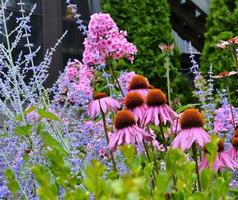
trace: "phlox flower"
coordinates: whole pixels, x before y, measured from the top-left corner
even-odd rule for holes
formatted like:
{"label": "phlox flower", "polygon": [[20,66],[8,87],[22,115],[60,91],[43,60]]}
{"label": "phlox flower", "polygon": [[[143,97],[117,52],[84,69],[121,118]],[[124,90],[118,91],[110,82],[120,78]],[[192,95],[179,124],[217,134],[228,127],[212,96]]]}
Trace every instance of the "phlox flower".
{"label": "phlox flower", "polygon": [[203,129],[204,121],[204,120],[200,112],[196,109],[188,109],[183,112],[183,113],[180,120],[181,130],[178,134],[174,139],[170,146],[173,148],[179,148],[184,151],[187,151],[192,145],[194,143],[198,144],[200,147],[204,147],[204,145],[210,141],[210,137],[207,132]]}
{"label": "phlox flower", "polygon": [[33,111],[29,112],[26,116],[26,120],[30,123],[34,123],[38,121],[39,117],[38,113],[36,111]]}
{"label": "phlox flower", "polygon": [[94,95],[93,100],[89,103],[88,108],[88,114],[91,118],[95,118],[97,116],[102,112],[105,113],[109,111],[116,111],[119,107],[120,109],[120,103],[116,101],[116,100],[112,98],[107,96],[106,93],[98,93]]}
{"label": "phlox flower", "polygon": [[92,14],[89,24],[88,34],[86,40],[85,38],[84,44],[85,50],[83,54],[83,60],[84,64],[89,65],[95,65],[106,64],[107,59],[115,59],[126,58],[132,62],[137,51],[136,47],[131,43],[128,42],[126,38],[127,34],[125,31],[120,31],[116,24],[113,20],[109,14],[100,13]]}

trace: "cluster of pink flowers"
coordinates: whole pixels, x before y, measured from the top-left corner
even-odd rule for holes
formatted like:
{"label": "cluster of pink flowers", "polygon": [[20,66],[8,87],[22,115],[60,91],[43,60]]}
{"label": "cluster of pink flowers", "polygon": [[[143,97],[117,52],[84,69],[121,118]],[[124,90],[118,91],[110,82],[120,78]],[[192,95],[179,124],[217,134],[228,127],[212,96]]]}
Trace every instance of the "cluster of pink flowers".
{"label": "cluster of pink flowers", "polygon": [[111,58],[114,59],[126,58],[132,62],[137,51],[136,47],[131,43],[128,42],[126,38],[127,34],[125,31],[120,31],[116,24],[113,20],[109,14],[97,13],[93,15],[92,14],[89,24],[88,34],[86,40],[85,38],[84,44],[85,50],[83,54],[83,62],[88,65],[95,65],[106,64],[107,59]]}
{"label": "cluster of pink flowers", "polygon": [[224,105],[216,110],[215,113],[214,130],[216,132],[226,132],[234,128],[233,116],[236,125],[238,122],[238,112],[237,108],[235,108],[229,104],[226,105]]}
{"label": "cluster of pink flowers", "polygon": [[68,63],[66,67],[65,71],[59,79],[58,81],[60,93],[63,95],[67,96],[67,97],[71,103],[76,103],[78,98],[79,94],[83,94],[87,96],[91,96],[93,91],[93,90],[91,86],[91,81],[93,76],[93,72],[92,71],[88,66],[84,65],[79,61],[75,59],[74,61]]}
{"label": "cluster of pink flowers", "polygon": [[38,113],[36,111],[32,111],[30,112],[26,115],[26,119],[28,122],[33,124],[34,123],[38,121],[39,117]]}

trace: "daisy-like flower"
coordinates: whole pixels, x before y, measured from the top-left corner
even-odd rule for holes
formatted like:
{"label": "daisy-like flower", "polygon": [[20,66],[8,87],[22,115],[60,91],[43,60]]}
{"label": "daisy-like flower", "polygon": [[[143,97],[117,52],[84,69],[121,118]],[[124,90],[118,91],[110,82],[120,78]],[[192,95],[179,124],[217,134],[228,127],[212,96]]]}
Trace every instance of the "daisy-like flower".
{"label": "daisy-like flower", "polygon": [[93,100],[89,103],[88,108],[88,115],[92,118],[94,118],[98,116],[101,112],[101,109],[105,114],[108,111],[116,111],[119,107],[120,109],[120,103],[114,99],[110,97],[108,97],[106,93],[98,93],[93,96]]}
{"label": "daisy-like flower", "polygon": [[135,92],[135,91],[140,93],[143,97],[146,97],[147,93],[148,95],[149,89],[149,85],[148,81],[144,76],[140,75],[134,75],[131,80],[129,84],[129,92]]}
{"label": "daisy-like flower", "polygon": [[229,71],[231,72],[224,71],[226,72],[222,72],[217,75],[213,76],[213,78],[217,79],[225,77],[234,76],[232,75],[237,75],[238,73],[238,72],[234,71]]}
{"label": "daisy-like flower", "polygon": [[[225,168],[229,168],[234,171],[235,171],[236,168],[238,168],[238,164],[234,161],[228,153],[224,151],[224,143],[222,139],[220,139],[217,146],[218,146],[218,152],[214,162],[213,168],[216,172]],[[200,171],[205,168],[209,166],[209,163],[207,159],[206,154],[205,154],[202,159],[198,166]]]}
{"label": "daisy-like flower", "polygon": [[207,132],[203,129],[204,121],[203,117],[200,112],[196,109],[186,109],[181,116],[180,120],[181,130],[178,134],[173,141],[171,145],[172,148],[179,148],[184,151],[186,151],[191,147],[194,142],[198,144],[200,147],[204,147],[204,145],[210,141],[210,137]]}
{"label": "daisy-like flower", "polygon": [[238,156],[238,127],[236,127],[236,128],[233,135],[231,149],[230,147],[229,154],[230,155],[232,159],[237,160]]}
{"label": "daisy-like flower", "polygon": [[233,38],[231,38],[225,41],[221,40],[216,46],[216,47],[224,49],[230,47],[232,45],[238,45],[238,37],[237,36]]}
{"label": "daisy-like flower", "polygon": [[142,95],[140,93],[136,92],[131,92],[129,93],[128,93],[125,99],[125,102],[126,108],[132,112],[133,112],[135,119],[139,125],[140,124],[141,124],[143,118],[147,107],[145,103],[144,105],[144,99]]}
{"label": "daisy-like flower", "polygon": [[140,144],[144,141],[142,140],[148,141],[152,141],[153,137],[142,129],[137,126],[136,123],[133,113],[127,110],[123,110],[116,113],[115,124],[116,131],[109,136],[110,137],[109,142],[109,148],[112,152],[116,150],[118,145],[119,146],[126,144],[130,144],[135,145]]}
{"label": "daisy-like flower", "polygon": [[151,124],[159,125],[161,123],[165,124],[169,121],[172,125],[173,121],[179,116],[166,104],[167,100],[167,99],[164,93],[159,89],[151,89],[147,95],[146,98],[147,108],[143,122],[144,125]]}

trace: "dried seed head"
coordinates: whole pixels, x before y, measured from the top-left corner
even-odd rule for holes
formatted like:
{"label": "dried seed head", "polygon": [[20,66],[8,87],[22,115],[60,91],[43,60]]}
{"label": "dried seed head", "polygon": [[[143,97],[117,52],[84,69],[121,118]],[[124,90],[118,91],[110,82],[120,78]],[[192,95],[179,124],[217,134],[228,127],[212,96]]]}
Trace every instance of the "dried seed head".
{"label": "dried seed head", "polygon": [[135,121],[135,119],[132,113],[133,112],[131,112],[127,110],[123,110],[118,112],[117,112],[115,120],[115,128],[118,129],[122,129],[128,127],[129,127],[136,124]]}
{"label": "dried seed head", "polygon": [[107,97],[107,94],[104,92],[98,92],[100,93],[96,93],[93,95],[93,99],[96,100],[106,97]]}
{"label": "dried seed head", "polygon": [[136,92],[129,92],[126,96],[125,103],[127,108],[132,109],[133,109],[139,106],[143,105],[144,101],[143,97],[140,93]]}
{"label": "dried seed head", "polygon": [[203,127],[204,123],[204,119],[202,115],[199,111],[198,109],[186,109],[181,116],[180,122],[182,130],[183,129],[185,129],[197,127]]}
{"label": "dried seed head", "polygon": [[224,151],[224,143],[223,139],[220,139],[217,145],[218,149],[218,152]]}
{"label": "dried seed head", "polygon": [[166,95],[159,89],[151,89],[147,95],[146,98],[146,102],[148,106],[159,106],[166,103],[167,101]]}
{"label": "dried seed head", "polygon": [[144,76],[140,75],[136,75],[134,76],[133,76],[129,84],[129,90],[142,89],[148,89],[148,83]]}

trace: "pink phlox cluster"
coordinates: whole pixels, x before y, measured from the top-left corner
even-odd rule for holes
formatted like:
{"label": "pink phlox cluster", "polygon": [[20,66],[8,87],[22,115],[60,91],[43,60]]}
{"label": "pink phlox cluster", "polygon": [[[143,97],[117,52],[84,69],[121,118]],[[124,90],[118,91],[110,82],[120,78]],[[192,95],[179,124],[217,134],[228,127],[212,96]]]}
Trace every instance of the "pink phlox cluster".
{"label": "pink phlox cluster", "polygon": [[38,113],[36,111],[33,111],[29,112],[26,116],[26,120],[30,123],[34,123],[38,121],[39,117]]}
{"label": "pink phlox cluster", "polygon": [[110,59],[115,59],[126,58],[132,62],[134,60],[134,56],[137,52],[136,46],[128,42],[126,38],[127,34],[125,31],[120,31],[116,24],[113,20],[109,14],[97,13],[92,15],[90,20],[89,25],[88,35],[84,42],[85,50],[83,54],[83,63],[87,65],[95,65],[106,64],[107,59],[112,58]]}
{"label": "pink phlox cluster", "polygon": [[78,60],[74,60],[74,62],[70,62],[67,67],[65,71],[66,71],[66,77],[67,77],[69,81],[73,81],[78,79],[79,77],[79,69],[82,68],[82,62],[81,64]]}
{"label": "pink phlox cluster", "polygon": [[67,67],[66,65],[65,73],[62,74],[58,80],[59,90],[60,93],[66,95],[70,102],[71,103],[77,103],[80,99],[82,95],[88,96],[92,97],[93,89],[91,85],[91,82],[93,78],[93,72],[91,68],[85,65],[84,65],[79,61],[75,59],[74,61],[68,63]]}
{"label": "pink phlox cluster", "polygon": [[[214,130],[216,132],[225,132],[234,128],[233,120],[232,115],[231,108],[230,104],[226,104],[228,105],[224,105],[216,110],[215,113]],[[238,109],[232,106],[232,109],[234,118],[236,125],[238,122]]]}

